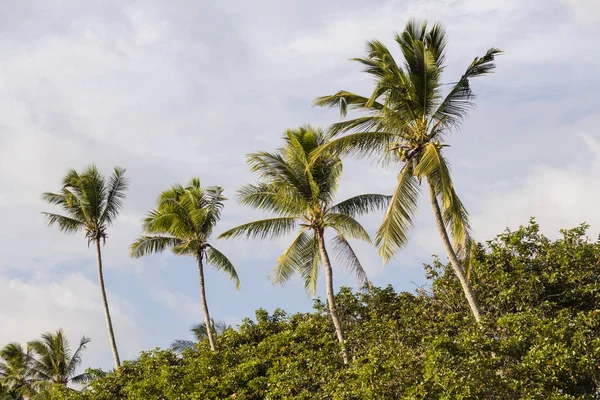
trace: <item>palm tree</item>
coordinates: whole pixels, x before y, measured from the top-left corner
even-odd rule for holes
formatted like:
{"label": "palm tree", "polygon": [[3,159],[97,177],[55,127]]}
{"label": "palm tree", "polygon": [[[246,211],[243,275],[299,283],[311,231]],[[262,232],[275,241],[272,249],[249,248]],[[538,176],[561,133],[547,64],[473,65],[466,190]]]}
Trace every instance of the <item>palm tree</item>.
{"label": "palm tree", "polygon": [[39,340],[35,340],[28,343],[28,349],[33,356],[31,363],[33,372],[37,385],[42,389],[48,389],[54,385],[59,385],[62,387],[67,388],[70,383],[81,384],[88,382],[91,377],[86,373],[76,374],[76,370],[80,365],[82,361],[81,354],[91,339],[84,337],[80,340],[79,345],[75,351],[71,352],[70,345],[62,330],[60,329],[53,333],[51,332],[44,333]]}
{"label": "palm tree", "polygon": [[[228,258],[208,242],[217,222],[219,221],[225,198],[221,187],[201,187],[199,178],[192,178],[187,187],[177,184],[162,193],[159,197],[157,207],[149,213],[143,222],[143,230],[147,235],[140,236],[130,247],[132,257],[138,258],[149,254],[163,251],[169,249],[176,255],[186,255],[196,258],[199,274],[201,300],[206,324],[209,325],[210,317],[205,294],[204,261],[226,274],[235,282],[237,290],[240,284],[236,270]],[[208,336],[211,349],[216,350],[213,334],[209,329]]]}
{"label": "palm tree", "polygon": [[2,386],[2,390],[0,390],[0,400],[4,400],[3,396],[9,399],[20,400],[31,397],[36,393],[33,381],[32,359],[29,351],[25,352],[20,344],[16,343],[10,343],[0,350],[0,386]]}
{"label": "palm tree", "polygon": [[[467,211],[457,195],[450,174],[449,165],[443,155],[445,135],[458,128],[472,106],[474,97],[470,85],[470,79],[490,73],[495,68],[494,59],[501,51],[494,48],[489,49],[484,56],[475,58],[458,81],[451,83],[446,94],[440,77],[445,67],[446,34],[441,24],[435,24],[429,30],[426,22],[409,21],[402,33],[395,36],[404,59],[402,64],[398,63],[385,45],[376,40],[368,42],[367,57],[354,59],[365,66],[364,70],[375,79],[375,88],[370,96],[365,97],[346,91],[340,91],[336,94],[317,98],[314,103],[318,106],[339,107],[342,116],[346,115],[348,108],[363,111],[364,115],[332,125],[330,131],[332,135],[347,134],[329,142],[316,152],[315,156],[326,151],[341,155],[354,153],[359,156],[380,155],[384,165],[394,160],[402,165],[397,178],[397,186],[375,240],[385,263],[408,242],[408,231],[414,224],[414,216],[417,209],[421,179],[427,179],[430,200],[438,230],[454,271],[460,282],[475,319],[479,322],[481,313],[462,264],[468,256],[471,240]],[[450,234],[455,242],[450,242]]]}
{"label": "palm tree", "polygon": [[[190,340],[176,340],[171,344],[170,348],[174,351],[180,353],[184,351],[182,350],[193,348],[196,343],[202,341],[208,337],[208,333],[205,322],[198,324],[194,325],[190,330],[195,338],[196,340],[195,342]],[[212,334],[216,336],[221,334],[227,330],[232,328],[231,326],[222,321],[215,321],[211,319],[211,328]]]}
{"label": "palm tree", "polygon": [[104,282],[100,242],[106,243],[107,228],[113,223],[122,207],[129,181],[124,177],[125,169],[116,167],[107,180],[97,169],[95,165],[90,165],[80,173],[70,169],[63,179],[63,187],[59,193],[43,193],[42,198],[51,204],[61,207],[66,214],[44,213],[49,227],[56,224],[62,233],[73,233],[84,231],[89,244],[93,242],[96,248],[98,278],[111,347],[116,368],[121,366],[114,334]]}
{"label": "palm tree", "polygon": [[300,229],[292,243],[278,259],[272,274],[274,284],[283,284],[296,272],[302,276],[306,289],[311,295],[315,294],[320,265],[324,264],[327,296],[331,316],[342,351],[343,362],[348,363],[348,356],[344,341],[343,329],[335,306],[331,263],[326,249],[324,234],[327,228],[335,230],[334,248],[347,266],[356,276],[361,284],[368,284],[367,276],[347,239],[359,239],[371,243],[369,235],[354,217],[387,205],[390,196],[371,194],[357,196],[337,204],[333,204],[342,171],[342,163],[339,157],[322,152],[319,158],[310,167],[308,157],[313,150],[327,143],[329,137],[320,130],[306,126],[295,130],[288,130],[284,136],[286,146],[275,153],[261,152],[249,155],[248,160],[251,170],[258,174],[258,183],[245,186],[239,192],[240,203],[259,209],[277,213],[279,217],[251,222],[232,229],[222,234],[223,238],[242,236],[263,238],[281,236],[291,233],[298,225]]}

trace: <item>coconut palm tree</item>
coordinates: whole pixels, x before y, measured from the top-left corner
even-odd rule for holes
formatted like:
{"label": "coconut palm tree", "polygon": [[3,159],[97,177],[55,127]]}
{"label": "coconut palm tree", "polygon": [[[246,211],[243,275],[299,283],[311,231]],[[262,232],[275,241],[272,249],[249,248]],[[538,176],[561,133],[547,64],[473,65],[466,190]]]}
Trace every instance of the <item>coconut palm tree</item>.
{"label": "coconut palm tree", "polygon": [[[196,343],[202,341],[208,337],[208,333],[205,322],[198,324],[194,325],[190,330],[195,338],[195,341],[178,339],[173,342],[170,347],[174,352],[180,353],[184,351],[182,350],[193,348]],[[222,321],[215,321],[211,319],[211,328],[212,334],[216,336],[221,334],[227,330],[232,328],[231,326]]]}
{"label": "coconut palm tree", "polygon": [[67,388],[70,383],[79,384],[87,383],[90,379],[89,374],[85,373],[76,374],[76,370],[80,365],[82,361],[82,353],[90,339],[83,336],[76,350],[72,353],[69,342],[61,329],[53,333],[51,332],[44,333],[39,340],[30,341],[27,346],[32,355],[31,364],[37,387],[45,391],[55,385]]}
{"label": "coconut palm tree", "polygon": [[63,179],[63,185],[60,193],[44,193],[41,197],[49,203],[61,207],[66,214],[44,213],[49,226],[56,225],[62,233],[74,233],[83,231],[88,242],[88,246],[93,243],[96,249],[98,279],[115,367],[119,368],[120,362],[104,283],[101,250],[101,244],[106,242],[108,228],[115,220],[122,207],[128,185],[128,181],[124,175],[126,170],[117,166],[107,180],[97,169],[95,165],[90,165],[80,173],[70,169]]}
{"label": "coconut palm tree", "polygon": [[494,61],[500,50],[491,47],[483,56],[474,59],[460,78],[446,87],[440,78],[445,67],[446,34],[442,25],[438,23],[429,28],[426,22],[409,21],[402,33],[395,36],[404,60],[400,64],[385,45],[376,40],[367,42],[367,57],[354,59],[365,66],[364,71],[376,80],[372,94],[366,97],[346,91],[318,98],[313,103],[318,106],[338,107],[343,117],[349,109],[361,110],[363,115],[334,124],[330,130],[332,135],[346,134],[329,142],[315,153],[315,157],[322,152],[332,152],[339,155],[350,154],[361,156],[379,155],[384,164],[397,161],[401,166],[396,188],[375,241],[385,263],[408,242],[408,230],[414,225],[414,216],[417,209],[421,182],[425,178],[437,227],[455,274],[459,280],[475,319],[479,322],[481,313],[462,264],[468,256],[471,240],[467,210],[457,195],[451,178],[449,165],[444,155],[444,140],[447,134],[458,128],[472,106],[474,97],[469,80],[490,73],[495,67]]}
{"label": "coconut palm tree", "polygon": [[272,274],[274,284],[283,284],[296,272],[301,275],[306,289],[311,295],[315,294],[319,270],[322,263],[325,271],[327,297],[331,316],[342,351],[344,363],[349,362],[344,340],[342,325],[335,306],[331,263],[325,243],[325,231],[331,228],[336,234],[333,240],[334,249],[350,271],[354,273],[361,284],[368,284],[367,276],[347,239],[358,239],[371,243],[368,233],[354,218],[372,210],[385,207],[389,200],[389,195],[367,194],[354,197],[337,204],[334,201],[342,171],[342,163],[339,157],[322,152],[317,160],[309,167],[309,154],[315,149],[327,143],[329,137],[319,129],[306,126],[295,130],[289,130],[284,134],[285,146],[274,153],[262,152],[249,155],[248,160],[251,170],[258,175],[258,182],[244,187],[238,192],[241,204],[276,213],[279,217],[251,222],[232,229],[222,234],[223,238],[242,236],[263,238],[283,236],[300,228],[291,244],[278,259]]}
{"label": "coconut palm tree", "polygon": [[10,343],[0,350],[0,384],[3,388],[0,391],[0,400],[4,400],[3,396],[8,399],[21,400],[25,398],[30,398],[37,393],[34,387],[34,376],[32,368],[32,359],[29,352],[25,352],[22,346],[17,343]]}
{"label": "coconut palm tree", "polygon": [[[236,270],[228,258],[208,242],[216,224],[220,218],[223,202],[226,198],[222,195],[223,189],[215,186],[205,188],[201,187],[199,178],[192,178],[187,187],[177,184],[162,193],[159,197],[157,207],[149,213],[143,222],[143,228],[145,235],[140,236],[130,247],[132,257],[138,258],[150,254],[170,249],[175,255],[182,255],[191,256],[196,259],[199,273],[201,301],[206,325],[211,320],[205,294],[204,261],[229,276],[239,289],[240,283]],[[208,330],[208,337],[211,349],[216,350],[212,331]]]}

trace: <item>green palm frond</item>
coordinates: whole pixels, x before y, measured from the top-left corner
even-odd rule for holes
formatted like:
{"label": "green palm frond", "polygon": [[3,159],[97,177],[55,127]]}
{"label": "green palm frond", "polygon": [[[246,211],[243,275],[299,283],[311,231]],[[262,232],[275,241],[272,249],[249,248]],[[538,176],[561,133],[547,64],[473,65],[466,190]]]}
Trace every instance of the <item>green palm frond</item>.
{"label": "green palm frond", "polygon": [[129,181],[125,176],[125,169],[120,167],[115,167],[112,175],[108,179],[106,187],[106,198],[104,199],[103,210],[100,219],[110,225],[123,207],[126,195],[125,193],[129,185]]}
{"label": "green palm frond", "polygon": [[[66,372],[70,375],[73,375],[81,363],[82,361],[82,353],[86,348],[87,344],[92,340],[84,336],[80,341],[79,346],[73,354],[68,362],[68,367]],[[78,379],[83,379],[82,377]],[[75,377],[72,378],[75,379]]]}
{"label": "green palm frond", "polygon": [[442,215],[445,224],[450,230],[457,253],[462,257],[464,256],[470,235],[470,227],[468,219],[468,213],[466,209],[456,193],[451,177],[449,165],[441,152],[441,147],[433,143],[429,143],[425,148],[415,169],[415,174],[421,178],[427,178],[433,187],[436,194],[440,199]]}
{"label": "green palm frond", "polygon": [[334,251],[336,253],[338,262],[351,274],[355,276],[357,282],[361,287],[366,285],[370,287],[371,286],[366,273],[356,255],[356,254],[344,236],[339,234],[332,239]]}
{"label": "green palm frond", "polygon": [[360,158],[388,152],[400,139],[399,135],[388,132],[358,132],[337,138],[318,148],[311,156],[312,162],[323,154],[328,153],[339,156],[351,155],[352,154]]}
{"label": "green palm frond", "polygon": [[[340,91],[332,96],[324,96],[316,98],[313,102],[313,106],[336,108],[339,108],[341,117],[346,116],[348,109],[364,109],[367,103],[369,103],[369,98],[364,97],[347,91]],[[377,102],[371,102],[369,108],[376,110],[381,110],[384,106]]]}
{"label": "green palm frond", "polygon": [[141,236],[130,245],[130,255],[135,258],[139,258],[150,254],[162,252],[173,247],[180,246],[184,243],[181,239],[167,236]]}
{"label": "green palm frond", "polygon": [[392,197],[391,195],[371,194],[363,194],[350,198],[339,203],[330,208],[331,212],[344,214],[353,217],[361,216],[374,211],[387,208]]}
{"label": "green palm frond", "polygon": [[280,257],[278,257],[276,265],[269,275],[274,285],[284,285],[291,277],[295,273],[306,268],[307,265],[312,265],[314,258],[314,235],[308,234],[304,228],[296,237]]}
{"label": "green palm frond", "polygon": [[349,239],[358,239],[371,244],[372,242],[370,236],[361,224],[349,215],[330,212],[325,216],[325,223],[334,229],[340,234]]}
{"label": "green palm frond", "polygon": [[230,238],[244,236],[251,238],[258,238],[262,239],[280,237],[290,233],[296,227],[296,219],[292,217],[283,217],[279,218],[274,218],[255,221],[235,227],[221,234],[218,238]]}
{"label": "green palm frond", "polygon": [[490,48],[483,57],[476,57],[458,81],[453,86],[449,92],[433,114],[432,119],[440,122],[437,129],[430,134],[432,138],[444,133],[447,127],[459,127],[461,123],[467,115],[468,111],[473,107],[473,103],[474,95],[470,86],[470,79],[491,73],[495,68],[495,57],[501,54],[501,50],[494,48]]}
{"label": "green palm frond", "polygon": [[240,204],[247,205],[260,210],[268,211],[277,213],[283,216],[288,216],[297,215],[303,212],[307,207],[307,201],[294,190],[287,185],[281,185],[260,183],[256,185],[251,184],[243,186],[238,192],[238,196]]}
{"label": "green palm frond", "polygon": [[418,207],[418,199],[420,190],[418,181],[413,175],[412,164],[405,164],[398,176],[398,183],[395,191],[391,198],[381,226],[377,232],[375,243],[379,249],[379,253],[386,264],[396,252],[407,244],[408,238],[408,232],[414,224],[414,216]]}
{"label": "green palm frond", "polygon": [[208,249],[206,250],[207,258],[208,263],[228,276],[236,283],[236,289],[240,290],[240,281],[236,271],[232,263],[226,256],[211,245],[207,245]]}
{"label": "green palm frond", "polygon": [[60,231],[64,233],[75,233],[80,231],[85,228],[85,222],[72,218],[57,214],[44,212],[42,214],[45,216],[48,226],[58,225]]}

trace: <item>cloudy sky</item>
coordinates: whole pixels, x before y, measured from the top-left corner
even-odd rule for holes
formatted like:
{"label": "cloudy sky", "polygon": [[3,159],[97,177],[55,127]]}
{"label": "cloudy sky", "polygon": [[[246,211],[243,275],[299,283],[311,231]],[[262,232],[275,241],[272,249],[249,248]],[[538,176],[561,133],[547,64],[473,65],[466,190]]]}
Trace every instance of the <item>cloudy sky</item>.
{"label": "cloudy sky", "polygon": [[[478,105],[460,133],[450,136],[448,153],[458,189],[470,212],[477,239],[484,242],[507,227],[517,227],[535,215],[548,236],[587,220],[595,237],[600,230],[600,138],[597,94],[600,88],[599,6],[592,0],[488,0],[316,1],[155,1],[0,0],[0,267],[0,346],[10,341],[24,342],[61,326],[74,342],[84,334],[92,338],[84,366],[112,367],[97,285],[94,254],[82,236],[61,236],[56,229],[46,227],[40,212],[49,209],[40,199],[40,192],[57,190],[64,172],[94,162],[107,173],[114,165],[126,166],[131,185],[124,211],[110,231],[104,252],[107,284],[121,358],[134,358],[140,350],[168,346],[173,339],[189,337],[189,326],[202,320],[194,261],[165,254],[135,261],[128,258],[127,247],[139,232],[139,221],[152,206],[159,192],[175,182],[185,183],[192,176],[200,176],[204,185],[223,185],[229,197],[218,232],[261,215],[236,205],[235,190],[251,178],[243,156],[252,151],[278,148],[283,130],[306,123],[325,127],[339,118],[335,110],[311,109],[312,98],[344,89],[367,93],[371,82],[349,58],[363,55],[365,41],[376,37],[393,47],[393,34],[402,28],[409,17],[439,20],[446,24],[450,39],[446,80],[455,80],[474,57],[495,46],[506,51],[498,60],[497,74],[474,81]],[[278,306],[290,311],[309,311],[312,302],[296,279],[284,288],[273,288],[266,277],[286,245],[285,240],[269,242],[237,240],[216,243],[234,261],[243,284],[240,292],[223,276],[211,270],[207,275],[209,305],[214,318],[235,325],[261,307],[271,312]],[[412,290],[425,283],[421,265],[443,251],[425,203],[409,247],[384,268],[373,250],[359,244],[358,251],[376,286],[392,283],[399,290]],[[394,188],[394,170],[383,170],[371,162],[347,159],[340,198],[364,192],[389,193]],[[362,220],[373,233],[381,214]],[[337,270],[336,286],[354,284]]]}

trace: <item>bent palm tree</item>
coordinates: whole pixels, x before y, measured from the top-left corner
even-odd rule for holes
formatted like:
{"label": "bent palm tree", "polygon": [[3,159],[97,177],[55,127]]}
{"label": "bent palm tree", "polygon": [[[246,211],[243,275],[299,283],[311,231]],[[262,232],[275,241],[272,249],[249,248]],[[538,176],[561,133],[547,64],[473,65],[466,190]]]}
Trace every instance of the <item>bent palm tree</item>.
{"label": "bent palm tree", "polygon": [[[414,215],[417,210],[421,179],[427,179],[430,202],[434,213],[436,224],[454,271],[460,282],[475,319],[480,320],[480,311],[460,259],[467,257],[471,243],[467,211],[457,195],[451,177],[448,163],[444,157],[442,139],[453,129],[458,128],[472,106],[474,97],[470,85],[470,79],[490,73],[495,68],[494,59],[501,51],[494,48],[489,49],[484,56],[475,58],[457,82],[452,83],[448,92],[443,96],[441,76],[445,66],[446,35],[443,26],[436,24],[428,30],[427,23],[409,21],[402,33],[395,36],[405,61],[399,64],[385,45],[378,41],[369,41],[367,57],[354,59],[365,66],[364,71],[376,79],[375,88],[368,98],[346,91],[318,98],[313,103],[318,106],[338,107],[343,117],[349,108],[364,111],[366,115],[331,125],[331,135],[349,133],[326,144],[316,154],[326,151],[341,155],[353,153],[359,156],[380,155],[385,164],[395,159],[403,164],[397,179],[397,187],[375,239],[385,263],[407,243],[407,233],[414,223]],[[449,240],[448,228],[454,241],[454,246]]]}
{"label": "bent palm tree", "polygon": [[274,284],[283,284],[296,272],[303,277],[305,288],[311,295],[315,294],[320,264],[324,264],[327,296],[331,316],[342,351],[344,363],[348,363],[348,356],[344,341],[343,329],[335,307],[333,286],[332,269],[324,239],[325,230],[330,227],[335,231],[334,248],[350,270],[355,274],[361,284],[369,284],[366,274],[347,240],[358,239],[371,243],[369,235],[354,218],[377,208],[385,208],[390,196],[367,194],[354,197],[337,204],[333,204],[342,171],[342,163],[339,157],[323,153],[310,167],[308,157],[313,150],[327,143],[328,137],[319,130],[308,126],[294,130],[288,130],[284,137],[286,146],[275,153],[261,152],[249,155],[248,160],[251,170],[258,174],[258,183],[245,186],[239,192],[240,203],[260,209],[277,213],[280,217],[251,222],[232,229],[222,234],[223,238],[242,236],[264,238],[282,236],[292,232],[298,225],[300,229],[292,243],[278,259],[272,274]]}
{"label": "bent palm tree", "polygon": [[66,388],[70,383],[81,384],[86,383],[90,380],[90,376],[86,373],[76,374],[76,370],[80,365],[82,361],[81,354],[91,339],[84,337],[80,340],[79,346],[72,354],[69,342],[60,328],[54,333],[48,332],[42,335],[41,339],[29,342],[28,348],[34,356],[32,360],[32,367],[37,385],[42,389],[48,389],[53,385],[60,385]]}
{"label": "bent palm tree", "polygon": [[62,215],[51,213],[43,213],[49,226],[58,225],[60,231],[64,233],[73,233],[84,231],[89,244],[93,242],[96,248],[98,278],[111,347],[116,368],[121,367],[105,288],[100,243],[106,243],[107,229],[115,220],[122,207],[129,181],[124,177],[125,169],[116,167],[107,180],[97,169],[95,165],[90,165],[80,173],[70,169],[63,179],[63,187],[59,193],[43,193],[42,198],[49,203],[61,207],[68,215]]}
{"label": "bent palm tree", "polygon": [[[0,384],[4,389],[4,396],[11,399],[20,400],[26,398],[30,398],[36,394],[34,387],[33,380],[34,376],[32,368],[32,360],[30,352],[25,352],[20,344],[16,343],[10,343],[0,350]],[[0,400],[3,400],[1,395]]]}
{"label": "bent palm tree", "polygon": [[[132,257],[138,258],[150,254],[170,249],[176,255],[186,255],[196,258],[199,274],[201,300],[206,324],[209,325],[210,317],[205,294],[204,261],[226,274],[234,281],[239,290],[240,283],[236,270],[228,258],[209,243],[209,239],[217,222],[219,221],[224,199],[222,187],[201,187],[199,178],[193,178],[186,188],[178,184],[160,194],[157,207],[149,213],[148,217],[143,222],[143,230],[147,235],[140,236],[130,247]],[[209,329],[208,336],[211,349],[216,350],[213,334]]]}
{"label": "bent palm tree", "polygon": [[[171,344],[170,348],[174,351],[180,353],[184,351],[182,350],[193,348],[196,343],[202,341],[208,337],[208,332],[206,327],[206,323],[202,323],[194,325],[190,330],[196,341],[186,340],[176,340]],[[215,321],[211,319],[211,328],[212,334],[216,336],[221,334],[227,330],[232,328],[231,326],[222,321]]]}

